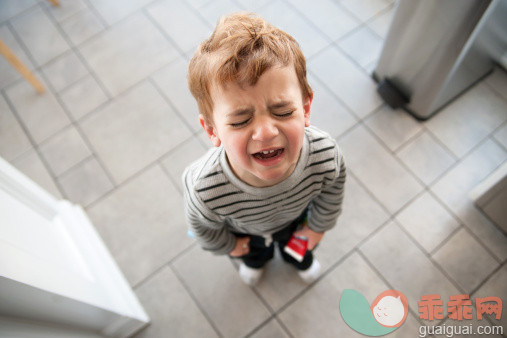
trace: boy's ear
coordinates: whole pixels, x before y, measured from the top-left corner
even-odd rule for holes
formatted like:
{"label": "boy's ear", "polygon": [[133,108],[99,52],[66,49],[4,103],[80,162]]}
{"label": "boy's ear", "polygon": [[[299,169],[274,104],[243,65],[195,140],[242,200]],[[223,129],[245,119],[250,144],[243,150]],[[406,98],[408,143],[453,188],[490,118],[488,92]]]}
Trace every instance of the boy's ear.
{"label": "boy's ear", "polygon": [[310,125],[310,120],[311,104],[313,100],[313,93],[305,99],[303,103],[304,113],[305,127],[309,127]]}
{"label": "boy's ear", "polygon": [[219,147],[221,144],[221,142],[216,132],[216,130],[212,125],[207,123],[203,115],[201,113],[199,116],[199,121],[201,125],[205,131],[208,137],[211,141],[212,143],[215,147]]}

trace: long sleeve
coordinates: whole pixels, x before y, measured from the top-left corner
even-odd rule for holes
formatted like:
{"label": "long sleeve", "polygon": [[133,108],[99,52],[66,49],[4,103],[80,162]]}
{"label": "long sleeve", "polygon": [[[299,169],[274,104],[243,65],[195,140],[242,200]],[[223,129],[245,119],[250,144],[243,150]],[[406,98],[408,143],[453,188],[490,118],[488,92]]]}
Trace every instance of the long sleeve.
{"label": "long sleeve", "polygon": [[346,178],[346,169],[342,154],[337,149],[336,160],[336,164],[338,169],[338,174],[335,179],[322,189],[321,193],[312,200],[309,206],[308,226],[313,230],[317,232],[325,232],[335,226],[338,218],[342,211],[342,207],[344,192],[344,186]]}
{"label": "long sleeve", "polygon": [[192,174],[188,170],[183,174],[184,192],[184,201],[186,220],[192,232],[202,248],[217,255],[226,254],[233,250],[236,243],[236,238],[228,229],[224,221],[204,206],[199,199],[199,196],[194,191]]}

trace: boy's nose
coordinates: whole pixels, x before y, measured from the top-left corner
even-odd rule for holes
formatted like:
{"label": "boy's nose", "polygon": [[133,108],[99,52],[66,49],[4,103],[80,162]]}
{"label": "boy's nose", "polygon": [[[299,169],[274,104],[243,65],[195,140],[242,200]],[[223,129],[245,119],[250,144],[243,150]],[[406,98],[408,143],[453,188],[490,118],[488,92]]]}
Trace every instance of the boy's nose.
{"label": "boy's nose", "polygon": [[252,137],[253,140],[260,141],[266,141],[271,139],[277,136],[279,132],[278,129],[272,121],[271,122],[269,118],[263,118],[256,122],[254,131]]}

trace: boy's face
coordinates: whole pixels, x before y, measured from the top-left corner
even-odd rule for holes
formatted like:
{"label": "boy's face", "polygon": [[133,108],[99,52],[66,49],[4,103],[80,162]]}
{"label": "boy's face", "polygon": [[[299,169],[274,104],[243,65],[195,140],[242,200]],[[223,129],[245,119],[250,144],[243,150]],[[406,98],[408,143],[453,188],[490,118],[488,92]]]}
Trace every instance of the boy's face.
{"label": "boy's face", "polygon": [[293,67],[273,67],[265,71],[254,86],[241,87],[235,83],[230,83],[224,88],[215,85],[210,92],[214,104],[212,125],[207,124],[201,115],[199,120],[215,146],[223,144],[230,164],[235,174],[243,181],[253,186],[260,187],[270,186],[281,182],[293,172],[299,158],[304,138],[304,128],[310,125],[310,107],[312,98],[303,98],[297,77]]}

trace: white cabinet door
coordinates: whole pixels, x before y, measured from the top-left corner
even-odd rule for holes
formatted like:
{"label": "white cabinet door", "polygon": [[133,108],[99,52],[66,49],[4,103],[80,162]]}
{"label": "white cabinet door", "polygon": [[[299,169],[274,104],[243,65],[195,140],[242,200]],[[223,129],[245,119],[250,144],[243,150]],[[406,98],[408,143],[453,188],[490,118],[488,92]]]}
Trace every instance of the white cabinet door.
{"label": "white cabinet door", "polygon": [[[0,315],[71,327],[81,330],[89,330],[108,336],[127,336],[147,324],[149,319],[111,256],[81,207],[64,200],[57,200],[0,157]],[[0,337],[3,330],[0,326]]]}

